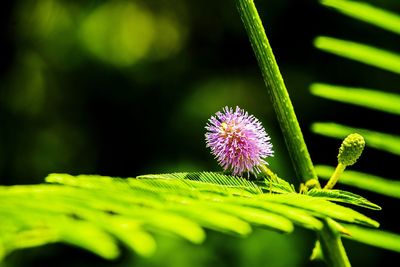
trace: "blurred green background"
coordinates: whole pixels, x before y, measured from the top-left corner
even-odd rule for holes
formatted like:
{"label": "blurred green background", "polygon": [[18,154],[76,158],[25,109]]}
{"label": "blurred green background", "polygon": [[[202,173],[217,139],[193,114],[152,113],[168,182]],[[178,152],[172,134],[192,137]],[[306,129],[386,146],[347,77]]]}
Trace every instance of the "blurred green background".
{"label": "blurred green background", "polygon": [[[277,122],[253,54],[233,1],[190,0],[114,1],[19,0],[4,4],[1,10],[0,57],[0,183],[5,185],[39,183],[50,172],[64,172],[75,174],[89,173],[125,177],[142,174],[178,171],[221,170],[204,144],[204,127],[209,117],[223,107],[239,105],[260,119],[272,138],[275,154],[269,165],[281,175],[297,183],[287,155]],[[376,88],[398,93],[399,77],[383,71],[325,54],[313,48],[312,41],[317,35],[327,35],[364,42],[396,51],[399,47],[398,37],[343,16],[319,5],[317,1],[299,1],[291,0],[269,1],[264,0],[256,2],[294,105],[314,162],[334,165],[339,142],[312,134],[308,128],[313,121],[339,121],[344,124],[395,133],[398,118],[313,97],[309,92],[308,86],[315,81]],[[300,230],[289,236],[258,229],[247,240],[210,232],[204,246],[197,246],[160,235],[160,248],[152,259],[142,259],[128,253],[116,262],[106,262],[84,252],[62,245],[54,245],[15,253],[9,256],[6,266],[43,266],[48,263],[59,266],[275,266],[320,266],[307,260],[313,246],[314,233]],[[364,154],[356,169],[396,179],[395,157],[369,149]],[[395,254],[346,241],[354,266],[375,266],[385,258],[399,257]],[[395,220],[397,201],[357,191],[384,207],[383,212],[367,214],[378,219],[387,230],[400,231]],[[399,0],[379,1],[379,6],[400,13]]]}

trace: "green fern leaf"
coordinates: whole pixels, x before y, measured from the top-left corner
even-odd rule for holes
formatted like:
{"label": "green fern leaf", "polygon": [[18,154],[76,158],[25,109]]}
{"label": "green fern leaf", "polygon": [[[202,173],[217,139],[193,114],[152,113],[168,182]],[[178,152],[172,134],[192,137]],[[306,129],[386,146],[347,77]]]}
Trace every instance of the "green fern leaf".
{"label": "green fern leaf", "polygon": [[[342,57],[395,73],[400,75],[400,57],[398,53],[360,43],[330,37],[320,36],[315,39],[314,46],[321,50]],[[400,99],[399,95],[368,89],[340,86],[325,84],[313,84],[310,91],[315,95],[336,101],[360,106],[394,114],[400,116],[400,111],[398,103]],[[321,0],[322,4],[333,8],[342,13],[354,18],[393,32],[400,35],[400,16],[389,11],[384,10],[362,2],[339,0]],[[311,126],[313,132],[321,135],[341,139],[352,133],[356,132],[364,136],[367,146],[400,156],[400,136],[368,130],[355,128],[334,123],[315,123]],[[385,195],[399,198],[400,192],[400,185],[396,181],[392,181],[368,174],[350,171],[345,171],[341,176],[339,183],[350,185]],[[399,236],[395,234],[374,230],[367,229],[351,225],[344,232],[350,231],[351,237],[344,235],[356,241],[399,252]],[[320,197],[327,200],[338,202],[343,202],[368,208],[377,209],[376,205],[357,195],[339,190],[317,190],[313,189],[307,193],[316,198]],[[323,179],[329,179],[335,169],[328,166],[316,166],[317,175]]]}
{"label": "green fern leaf", "polygon": [[[102,191],[108,191],[113,188],[111,195],[118,194],[118,198],[123,198],[130,206],[134,205],[147,206],[154,209],[156,213],[159,209],[178,216],[186,218],[203,226],[216,230],[233,233],[240,235],[246,235],[251,232],[251,228],[249,224],[239,218],[213,209],[204,205],[193,197],[199,193],[189,187],[185,181],[174,179],[166,180],[159,179],[159,183],[154,179],[122,179],[89,175],[82,175],[75,177],[64,174],[52,174],[47,177],[45,181],[52,182],[56,182],[90,189],[94,189]],[[196,243],[205,236],[195,236]],[[187,236],[187,230],[186,233],[180,233],[181,236]],[[195,233],[200,233],[196,228]],[[195,227],[192,224],[191,228]],[[101,189],[108,188],[105,190]]]}
{"label": "green fern leaf", "polygon": [[369,65],[389,71],[400,74],[400,57],[397,53],[388,51],[378,48],[363,44],[345,40],[329,37],[324,36],[320,36],[315,39],[314,44],[318,49],[343,57],[363,63]]}
{"label": "green fern leaf", "polygon": [[[179,173],[157,174],[143,175],[136,177],[139,179],[147,178],[158,179],[181,179],[202,182],[195,185],[201,185],[212,184],[213,186],[218,185],[222,186],[227,189],[235,188],[244,190],[254,194],[259,194],[263,191],[255,184],[249,180],[241,178],[223,174],[214,172],[196,172],[192,173],[186,172],[184,173]],[[216,187],[217,191],[221,191],[222,187]]]}
{"label": "green fern leaf", "polygon": [[[246,235],[250,234],[252,230],[250,224],[242,217],[237,216],[234,211],[229,213],[218,208],[212,207],[212,205],[205,205],[200,202],[195,201],[191,201],[190,198],[180,198],[178,199],[168,199],[172,202],[169,204],[174,206],[169,208],[168,211],[176,213],[182,216],[190,219],[196,222],[205,227],[222,232],[235,234],[240,235]],[[182,205],[175,205],[180,203]]]}
{"label": "green fern leaf", "polygon": [[[87,222],[72,219],[66,216],[58,215],[50,215],[46,212],[35,211],[29,208],[14,202],[12,206],[0,206],[0,212],[2,219],[2,229],[0,238],[5,255],[15,250],[37,246],[49,243],[60,242],[80,247],[107,259],[113,259],[117,258],[119,254],[119,250],[115,240],[111,235],[95,225]],[[3,225],[8,223],[13,225],[12,231]],[[13,212],[10,208],[19,208]],[[33,200],[27,200],[28,202]]]}
{"label": "green fern leaf", "polygon": [[228,199],[227,202],[234,202],[240,205],[248,206],[272,212],[283,216],[289,219],[295,224],[308,229],[314,230],[318,230],[322,229],[322,225],[321,221],[316,218],[311,214],[307,211],[301,208],[290,206],[283,204],[279,203],[275,203],[271,201],[260,201],[259,199],[241,198],[237,198],[233,199]]}
{"label": "green fern leaf", "polygon": [[[128,179],[130,188],[134,190],[138,187],[143,190],[142,183],[152,182],[147,188],[147,190],[151,190],[151,192],[160,193],[160,197],[164,197],[169,203],[189,203],[194,204],[195,198],[203,204],[205,204],[211,201],[217,201],[218,204],[222,204],[227,201],[232,204],[232,199],[241,203],[242,199],[249,199],[248,194],[244,197],[233,197],[236,195],[227,195],[227,198],[220,197],[220,198],[213,194],[206,194],[209,192],[203,192],[200,194],[193,194],[194,187],[183,188],[183,190],[177,190],[176,187],[169,191],[166,190],[173,188],[170,186],[183,185],[187,185],[187,180],[166,178],[167,179],[158,179],[154,177],[150,179]],[[69,184],[77,184],[80,179],[82,182],[85,187],[88,179],[94,181],[97,186],[103,186],[101,182],[102,178],[98,176],[79,176],[75,178],[71,176],[69,179],[76,180],[73,182],[69,182]],[[262,196],[262,200],[271,198],[271,202],[275,202],[280,199],[279,195],[253,194],[252,197],[256,199]],[[315,199],[316,203],[312,202],[312,198],[307,200],[316,210],[320,210],[325,216],[329,216],[329,214],[325,214],[326,210],[315,208],[321,204],[319,199]],[[231,181],[231,177],[225,177],[225,182],[222,181],[223,177],[222,175],[218,183],[227,183],[230,185],[236,185],[242,183],[241,181]],[[337,209],[344,213],[344,211],[351,210],[325,201],[324,203],[334,210]],[[301,201],[305,196],[297,194],[284,194],[294,198],[292,204],[297,201]],[[356,221],[357,216],[360,215],[359,220],[360,221],[366,220],[364,223],[368,223],[368,219],[357,213],[353,214],[354,218],[350,219]],[[112,178],[105,178],[104,181],[108,183],[112,181]],[[47,179],[47,181],[51,181],[51,177],[58,176],[54,174]],[[119,186],[127,186],[123,183],[118,183]],[[169,183],[170,187],[166,186],[165,182]],[[297,207],[302,208],[305,208],[301,206],[291,205]],[[250,183],[246,179],[245,183]],[[252,183],[252,187],[257,186]],[[192,188],[192,190],[188,190],[188,188]],[[342,207],[346,210],[341,210]],[[227,209],[230,210],[231,206]],[[57,179],[60,179],[63,175]],[[375,225],[374,221],[372,224]]]}
{"label": "green fern leaf", "polygon": [[226,203],[223,204],[217,203],[216,208],[226,213],[234,215],[246,221],[259,226],[270,228],[283,232],[289,233],[294,230],[294,226],[290,220],[282,216],[272,213],[268,211],[246,206],[230,204]]}
{"label": "green fern leaf", "polygon": [[317,189],[313,189],[309,191],[308,190],[307,195],[324,199],[329,200],[335,202],[341,202],[350,204],[358,206],[375,210],[381,210],[381,207],[358,195],[353,193],[341,190],[329,190]]}
{"label": "green fern leaf", "polygon": [[311,85],[311,93],[317,96],[329,99],[340,102],[361,106],[365,108],[374,109],[380,111],[391,113],[396,115],[400,115],[400,95],[391,93],[383,92],[376,90],[333,85],[327,84],[315,83]]}
{"label": "green fern leaf", "polygon": [[371,24],[379,27],[386,30],[391,31],[395,33],[400,34],[400,16],[394,13],[387,10],[381,9],[373,6],[367,3],[344,0],[322,0],[321,3],[326,6],[334,8],[340,12],[354,18]]}
{"label": "green fern leaf", "polygon": [[351,236],[343,236],[349,239],[376,247],[394,251],[400,253],[400,235],[390,232],[380,230],[370,229],[365,228],[352,225],[344,225],[346,229],[350,232]]}
{"label": "green fern leaf", "polygon": [[[210,228],[222,231],[229,231],[244,235],[248,234],[251,230],[247,222],[274,228],[279,231],[288,232],[293,231],[293,226],[291,222],[281,216],[265,211],[228,204],[222,202],[216,203],[209,200],[216,200],[215,191],[220,195],[234,196],[232,195],[244,195],[239,189],[245,191],[247,196],[250,190],[259,193],[260,189],[256,190],[256,186],[247,180],[241,181],[237,178],[227,176],[219,175],[216,180],[214,175],[207,172],[205,176],[202,172],[201,175],[185,174],[185,178],[191,177],[193,180],[180,179],[173,178],[183,174],[175,174],[144,176],[140,179],[129,179],[125,180],[131,189],[147,190],[153,193],[162,195],[168,203],[186,203],[184,207],[178,205],[169,207],[169,210],[184,214],[190,218]],[[88,180],[100,187],[102,183],[102,178],[94,176],[79,176],[75,178],[69,176],[53,174],[47,178],[47,181],[56,181],[64,183],[72,184],[76,186],[87,186]],[[205,182],[200,182],[193,179],[193,177],[203,177]],[[108,183],[111,179],[105,178],[104,182]],[[210,184],[211,181],[218,182],[218,184]],[[186,212],[185,208],[192,209]],[[229,184],[225,187],[221,184]]]}
{"label": "green fern leaf", "polygon": [[[140,255],[145,256],[151,255],[155,249],[155,243],[153,239],[141,226],[141,222],[137,219],[120,215],[115,215],[111,216],[103,210],[95,208],[97,199],[89,197],[91,193],[71,188],[42,185],[38,186],[15,187],[8,191],[12,194],[3,194],[2,198],[11,202],[14,206],[22,208],[26,213],[17,210],[13,217],[24,213],[26,217],[19,217],[23,223],[33,227],[38,227],[35,224],[31,225],[29,221],[36,222],[47,222],[46,226],[58,232],[68,234],[74,228],[80,229],[82,220],[90,223],[84,226],[88,228],[93,225],[93,231],[87,234],[99,233],[103,231],[102,235],[110,234],[122,241]],[[68,242],[73,242],[69,239],[80,241],[73,233],[72,235],[61,236],[61,241]],[[81,220],[74,220],[75,217]]]}
{"label": "green fern leaf", "polygon": [[[322,222],[318,219],[330,217],[343,221],[373,226],[378,225],[375,221],[353,210],[329,202],[323,199],[294,193],[272,194],[263,192],[255,183],[244,179],[221,174],[207,173],[187,174],[166,174],[124,179],[89,175],[72,176],[65,174],[51,174],[45,180],[55,184],[47,184],[24,186],[0,187],[0,214],[4,219],[0,223],[0,254],[3,256],[16,249],[57,242],[63,242],[83,248],[110,260],[117,257],[119,252],[116,241],[120,241],[140,255],[149,256],[154,252],[156,245],[153,234],[159,232],[179,236],[195,243],[201,243],[205,237],[203,227],[230,234],[247,235],[252,231],[251,224],[287,233],[293,231],[293,224],[317,231],[322,230]],[[276,180],[275,184],[293,187],[282,180]]]}
{"label": "green fern leaf", "polygon": [[371,219],[364,215],[353,210],[330,202],[326,200],[305,195],[299,194],[281,194],[279,195],[274,195],[272,196],[268,195],[258,196],[262,199],[273,202],[284,204],[302,209],[309,212],[315,216],[320,218],[324,218],[329,217],[333,219],[345,222],[349,222],[354,223],[361,224],[372,227],[378,227],[379,223]]}

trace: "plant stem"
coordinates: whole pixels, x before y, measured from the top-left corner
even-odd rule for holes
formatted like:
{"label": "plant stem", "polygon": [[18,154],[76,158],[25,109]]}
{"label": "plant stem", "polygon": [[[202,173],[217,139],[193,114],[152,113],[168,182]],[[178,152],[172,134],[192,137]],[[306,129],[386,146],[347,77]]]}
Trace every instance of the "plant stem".
{"label": "plant stem", "polygon": [[341,175],[344,171],[346,167],[344,164],[340,163],[339,162],[334,172],[328,181],[328,182],[323,189],[332,189],[335,185],[339,179]]}
{"label": "plant stem", "polygon": [[342,242],[340,236],[339,232],[335,226],[336,222],[329,218],[324,221],[324,227],[319,233],[320,247],[322,251],[323,256],[328,266],[333,267],[351,267],[351,265],[348,258]]}
{"label": "plant stem", "polygon": [[271,169],[269,169],[266,165],[262,164],[260,165],[259,166],[259,167],[263,173],[272,179],[273,179],[277,176],[276,175]]}
{"label": "plant stem", "polygon": [[306,145],[288,93],[274,56],[253,0],[236,0],[237,7],[248,35],[259,65],[275,111],[296,173],[300,180],[305,182],[310,179],[318,179]]}

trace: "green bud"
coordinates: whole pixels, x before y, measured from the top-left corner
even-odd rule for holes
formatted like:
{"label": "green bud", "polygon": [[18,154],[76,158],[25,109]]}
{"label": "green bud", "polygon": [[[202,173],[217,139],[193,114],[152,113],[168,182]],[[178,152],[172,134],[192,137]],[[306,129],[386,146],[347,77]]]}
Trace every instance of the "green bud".
{"label": "green bud", "polygon": [[341,146],[339,150],[338,158],[338,162],[346,166],[349,166],[354,164],[358,159],[362,153],[363,150],[365,145],[365,141],[363,137],[359,134],[358,133],[354,133],[347,136],[342,143]]}

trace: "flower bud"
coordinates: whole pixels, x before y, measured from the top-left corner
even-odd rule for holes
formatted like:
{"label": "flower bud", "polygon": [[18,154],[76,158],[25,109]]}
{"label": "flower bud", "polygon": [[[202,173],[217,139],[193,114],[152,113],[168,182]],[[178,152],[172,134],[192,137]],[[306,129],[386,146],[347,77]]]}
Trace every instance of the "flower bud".
{"label": "flower bud", "polygon": [[344,165],[345,166],[349,166],[354,164],[358,159],[362,153],[363,150],[365,145],[365,141],[363,137],[359,134],[358,133],[354,133],[347,136],[342,143],[340,148],[339,151],[338,158],[338,162]]}

